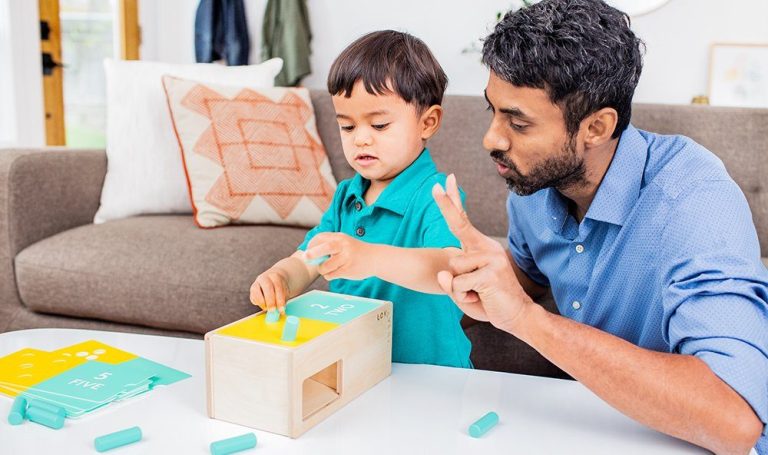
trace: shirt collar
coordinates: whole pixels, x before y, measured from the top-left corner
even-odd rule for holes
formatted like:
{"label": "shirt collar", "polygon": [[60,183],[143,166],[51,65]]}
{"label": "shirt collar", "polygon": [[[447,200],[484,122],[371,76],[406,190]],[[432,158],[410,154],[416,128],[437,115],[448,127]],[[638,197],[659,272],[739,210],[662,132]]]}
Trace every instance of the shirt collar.
{"label": "shirt collar", "polygon": [[[411,164],[395,177],[379,196],[374,205],[394,212],[400,215],[404,214],[408,204],[418,189],[426,179],[438,172],[429,151],[426,147],[421,153]],[[346,202],[350,203],[356,200],[364,200],[363,196],[371,182],[356,174],[351,181]]]}
{"label": "shirt collar", "polygon": [[[648,153],[648,144],[635,127],[630,124],[620,137],[618,146],[610,165],[585,216],[593,220],[605,222],[621,226],[633,208],[639,196]],[[556,188],[547,188],[544,197],[545,212],[550,229],[555,233],[562,234],[568,216],[567,201]]]}
{"label": "shirt collar", "polygon": [[620,137],[618,146],[611,163],[585,216],[587,218],[622,226],[638,200],[648,155],[648,144],[635,127],[630,124]]}
{"label": "shirt collar", "polygon": [[561,235],[568,215],[567,208],[567,203],[564,197],[554,188],[546,188],[544,198],[545,212],[550,230]]}

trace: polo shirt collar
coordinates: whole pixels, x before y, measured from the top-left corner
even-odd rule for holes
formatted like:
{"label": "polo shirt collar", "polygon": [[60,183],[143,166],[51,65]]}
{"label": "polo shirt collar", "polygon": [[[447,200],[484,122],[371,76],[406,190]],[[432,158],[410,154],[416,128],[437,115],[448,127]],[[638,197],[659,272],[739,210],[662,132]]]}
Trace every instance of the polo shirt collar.
{"label": "polo shirt collar", "polygon": [[[426,147],[417,158],[405,169],[391,181],[377,199],[374,206],[389,210],[400,215],[404,214],[410,201],[423,182],[438,171],[429,151]],[[356,173],[350,184],[346,203],[352,203],[356,200],[364,200],[364,194],[371,182]]]}

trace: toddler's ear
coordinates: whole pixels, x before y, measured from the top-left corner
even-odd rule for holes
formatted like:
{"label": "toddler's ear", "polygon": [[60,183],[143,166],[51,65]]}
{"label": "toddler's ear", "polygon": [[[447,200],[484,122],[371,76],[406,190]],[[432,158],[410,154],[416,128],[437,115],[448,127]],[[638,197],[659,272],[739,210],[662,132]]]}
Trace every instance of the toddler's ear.
{"label": "toddler's ear", "polygon": [[433,105],[423,112],[420,119],[420,124],[422,128],[421,137],[424,141],[430,138],[439,130],[443,113],[442,107],[439,105]]}

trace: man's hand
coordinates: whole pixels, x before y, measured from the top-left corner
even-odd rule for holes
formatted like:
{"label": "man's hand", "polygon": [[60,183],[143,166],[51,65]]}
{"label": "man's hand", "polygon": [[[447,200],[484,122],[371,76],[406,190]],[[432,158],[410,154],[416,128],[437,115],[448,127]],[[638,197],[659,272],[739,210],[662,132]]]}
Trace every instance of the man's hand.
{"label": "man's hand", "polygon": [[355,239],[343,233],[320,233],[311,240],[305,253],[306,260],[310,260],[327,256],[331,256],[318,266],[318,272],[328,281],[335,279],[361,280],[372,276],[370,262],[374,256],[370,253],[373,245]]}
{"label": "man's hand", "polygon": [[525,310],[535,305],[520,284],[504,248],[496,241],[484,235],[473,226],[463,210],[455,177],[452,173],[447,179],[445,192],[438,183],[433,188],[433,196],[449,228],[461,243],[462,254],[451,259],[449,263],[451,270],[438,272],[438,281],[443,291],[447,293],[465,314],[476,320],[488,321],[496,327],[513,334],[518,330],[517,324]]}

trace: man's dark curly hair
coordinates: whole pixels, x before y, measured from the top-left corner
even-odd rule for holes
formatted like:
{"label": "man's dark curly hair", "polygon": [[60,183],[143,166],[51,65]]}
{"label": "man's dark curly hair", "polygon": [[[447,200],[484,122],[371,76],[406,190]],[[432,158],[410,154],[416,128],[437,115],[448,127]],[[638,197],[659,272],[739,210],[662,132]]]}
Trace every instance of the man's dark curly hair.
{"label": "man's dark curly hair", "polygon": [[630,122],[632,97],[641,73],[644,44],[630,29],[630,19],[626,14],[599,0],[545,0],[526,8],[508,12],[484,41],[482,60],[500,79],[517,86],[545,89],[551,101],[562,109],[567,130],[571,136],[577,132],[581,121],[589,115],[605,107],[614,108],[618,114],[618,122],[612,136],[617,139]]}

